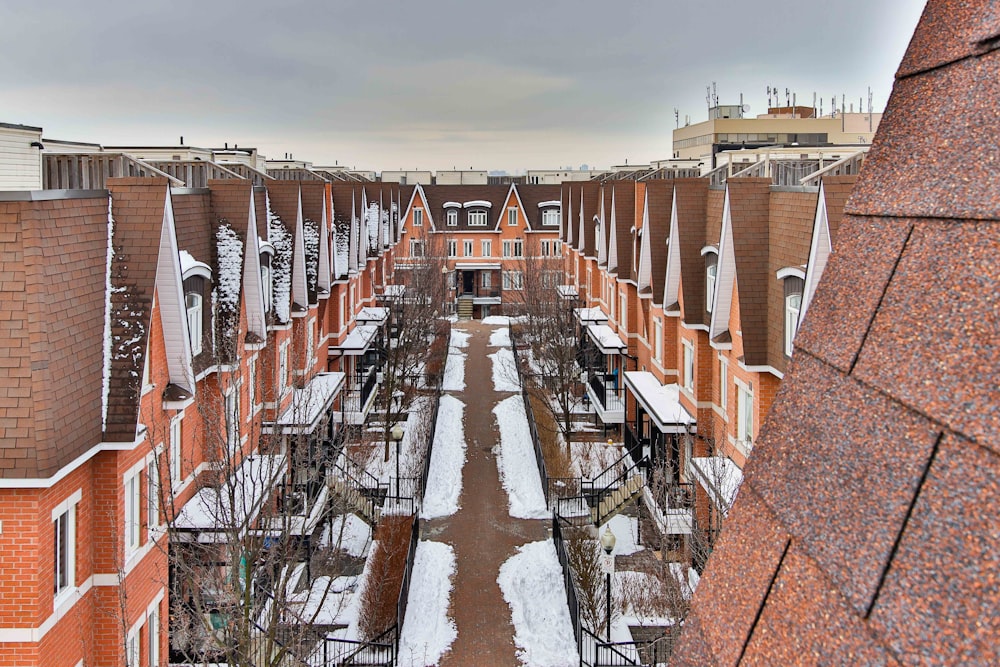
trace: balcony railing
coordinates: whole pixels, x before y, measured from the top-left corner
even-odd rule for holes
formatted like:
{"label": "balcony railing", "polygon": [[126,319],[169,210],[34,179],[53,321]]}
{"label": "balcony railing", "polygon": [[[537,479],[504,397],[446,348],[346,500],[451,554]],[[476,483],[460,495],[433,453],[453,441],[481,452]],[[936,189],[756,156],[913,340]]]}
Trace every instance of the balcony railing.
{"label": "balcony railing", "polygon": [[477,286],[470,290],[460,289],[458,296],[461,297],[486,298],[497,298],[501,296],[501,288],[498,286]]}
{"label": "balcony railing", "polygon": [[607,412],[618,411],[624,411],[624,388],[618,380],[617,374],[603,373],[598,373],[592,375],[589,379],[589,384],[595,396],[600,403],[603,410]]}
{"label": "balcony railing", "polygon": [[362,412],[370,397],[377,383],[377,375],[375,367],[371,367],[363,374],[354,374],[352,385],[345,390],[343,408],[344,412],[349,413],[358,413]]}

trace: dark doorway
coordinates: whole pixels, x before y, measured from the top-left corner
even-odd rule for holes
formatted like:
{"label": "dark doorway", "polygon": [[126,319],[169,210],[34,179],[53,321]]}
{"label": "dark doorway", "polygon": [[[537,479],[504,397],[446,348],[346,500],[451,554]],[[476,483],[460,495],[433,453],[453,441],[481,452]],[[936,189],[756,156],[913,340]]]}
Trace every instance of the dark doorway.
{"label": "dark doorway", "polygon": [[473,294],[475,287],[475,273],[471,271],[463,271],[462,276],[463,287],[462,294]]}

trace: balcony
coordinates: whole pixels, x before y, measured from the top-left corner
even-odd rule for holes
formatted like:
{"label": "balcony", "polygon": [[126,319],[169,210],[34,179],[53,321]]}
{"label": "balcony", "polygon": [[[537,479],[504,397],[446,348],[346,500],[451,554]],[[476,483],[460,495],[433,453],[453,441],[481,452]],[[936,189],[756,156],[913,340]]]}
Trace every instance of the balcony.
{"label": "balcony", "polygon": [[588,381],[587,394],[598,415],[605,424],[619,424],[624,423],[625,412],[624,389],[615,373],[592,373]]}
{"label": "balcony", "polygon": [[350,384],[343,394],[343,419],[346,424],[362,424],[370,411],[374,400],[375,394],[374,390],[377,384],[377,374],[375,365],[352,375]]}

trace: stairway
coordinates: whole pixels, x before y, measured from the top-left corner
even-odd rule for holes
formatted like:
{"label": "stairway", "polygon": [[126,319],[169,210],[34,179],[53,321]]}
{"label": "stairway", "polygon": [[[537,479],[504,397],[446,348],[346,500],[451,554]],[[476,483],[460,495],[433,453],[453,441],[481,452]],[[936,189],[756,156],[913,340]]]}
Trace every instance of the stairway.
{"label": "stairway", "polygon": [[621,511],[641,494],[645,483],[642,474],[636,473],[624,479],[624,483],[602,495],[598,504],[590,510],[591,518],[594,525],[602,525]]}
{"label": "stairway", "polygon": [[331,494],[342,501],[346,508],[374,528],[382,515],[381,502],[388,491],[387,487],[365,470],[354,463],[346,456],[342,454],[338,461],[333,465],[327,476],[327,486]]}
{"label": "stairway", "polygon": [[457,308],[457,314],[460,319],[467,320],[472,319],[474,310],[473,302],[471,298],[465,298],[463,297],[458,299]]}
{"label": "stairway", "polygon": [[352,486],[348,481],[334,477],[330,477],[327,483],[331,493],[342,501],[347,508],[372,527],[376,526],[381,514],[381,508],[376,505],[372,498],[361,491],[359,487]]}

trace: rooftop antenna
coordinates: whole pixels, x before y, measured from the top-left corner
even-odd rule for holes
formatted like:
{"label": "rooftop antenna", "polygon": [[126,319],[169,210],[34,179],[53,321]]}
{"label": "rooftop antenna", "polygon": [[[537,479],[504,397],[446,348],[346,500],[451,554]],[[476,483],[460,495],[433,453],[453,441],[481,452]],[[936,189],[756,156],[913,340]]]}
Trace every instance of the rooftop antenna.
{"label": "rooftop antenna", "polygon": [[772,101],[771,95],[772,91],[770,86],[768,85],[766,88],[767,95],[768,99],[768,106],[769,108],[772,104],[771,99]]}
{"label": "rooftop antenna", "polygon": [[714,80],[712,83],[712,98],[713,106],[718,106],[718,98],[716,86],[716,82]]}
{"label": "rooftop antenna", "polygon": [[813,117],[817,117],[817,94],[814,90],[813,97]]}
{"label": "rooftop antenna", "polygon": [[673,111],[675,118],[675,128],[679,128],[679,111],[677,107],[674,107]]}
{"label": "rooftop antenna", "polygon": [[706,86],[706,102],[708,109],[711,109],[712,103],[711,92],[711,88],[710,86]]}
{"label": "rooftop antenna", "polygon": [[742,92],[741,91],[739,95],[740,101],[740,115],[741,119],[743,117],[744,97]]}
{"label": "rooftop antenna", "polygon": [[791,105],[790,100],[790,91],[786,86],[785,90],[786,102],[786,107]]}
{"label": "rooftop antenna", "polygon": [[823,98],[819,98],[819,114],[821,118],[823,115]]}
{"label": "rooftop antenna", "polygon": [[869,85],[868,90],[868,105],[869,127],[869,131],[872,132],[873,130],[873,117],[872,119],[873,111],[873,100],[871,87]]}

